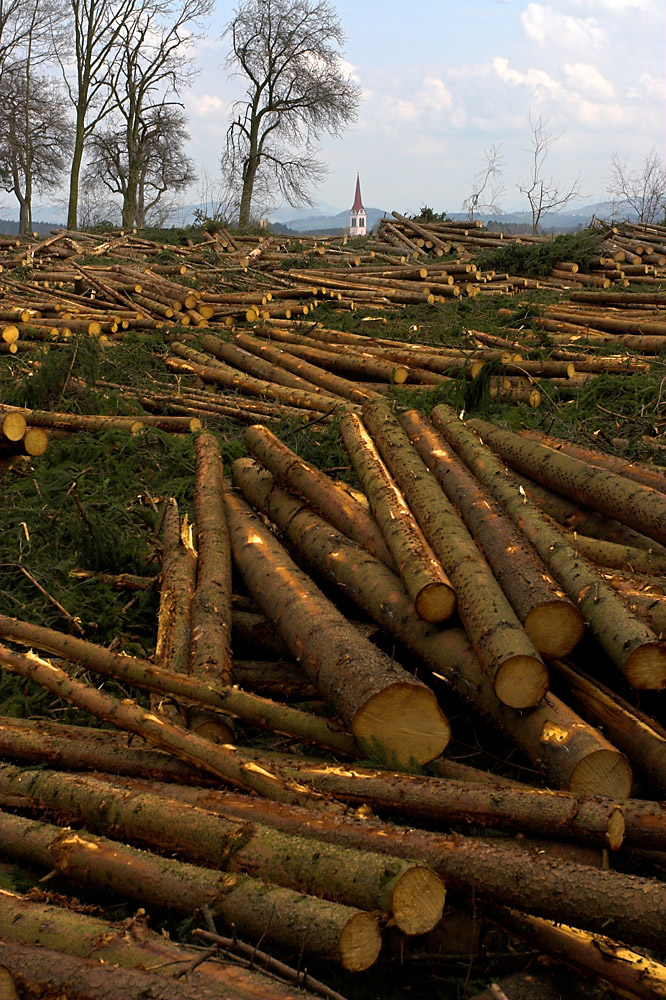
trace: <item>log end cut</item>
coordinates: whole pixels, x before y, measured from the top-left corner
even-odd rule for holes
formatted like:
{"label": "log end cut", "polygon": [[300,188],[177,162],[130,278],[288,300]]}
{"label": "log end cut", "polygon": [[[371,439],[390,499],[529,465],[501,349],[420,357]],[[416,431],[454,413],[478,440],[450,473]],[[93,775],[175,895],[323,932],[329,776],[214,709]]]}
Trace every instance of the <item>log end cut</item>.
{"label": "log end cut", "polygon": [[574,793],[590,795],[600,795],[622,801],[630,796],[633,782],[631,767],[625,757],[615,750],[601,749],[582,758],[571,774],[567,790]]}
{"label": "log end cut", "polygon": [[504,660],[496,671],[494,679],[494,686],[495,694],[502,703],[512,708],[519,709],[534,707],[539,703],[548,691],[549,680],[547,668],[538,657],[526,655],[517,655]]}
{"label": "log end cut", "polygon": [[381,946],[381,934],[377,922],[369,913],[361,912],[356,912],[347,922],[342,930],[338,942],[338,955],[341,965],[347,970],[357,972],[364,971],[374,964],[378,957]]}
{"label": "log end cut", "polygon": [[353,733],[358,742],[374,757],[388,763],[404,765],[415,762],[421,765],[439,756],[449,742],[451,733],[449,722],[442,712],[432,691],[424,685],[397,683],[385,688],[370,698],[356,714],[352,724]]}
{"label": "log end cut", "polygon": [[438,582],[434,582],[427,585],[420,590],[415,599],[415,608],[418,615],[422,620],[432,624],[444,621],[451,617],[456,608],[456,600],[455,593],[449,584]]}
{"label": "log end cut", "polygon": [[652,643],[644,643],[630,654],[625,665],[625,675],[629,683],[636,689],[651,690],[660,690],[666,687],[666,643],[656,641]]}
{"label": "log end cut", "polygon": [[549,658],[560,658],[569,654],[581,639],[584,631],[584,619],[578,608],[566,601],[548,601],[535,606],[528,614],[523,625],[538,652]]}
{"label": "log end cut", "polygon": [[441,920],[446,894],[446,890],[443,881],[435,872],[423,867],[416,867],[407,871],[400,879],[393,892],[392,912],[396,925],[404,934],[413,935],[429,933]]}
{"label": "log end cut", "polygon": [[619,850],[624,840],[625,832],[625,822],[624,813],[621,806],[617,805],[613,810],[608,821],[606,833],[606,841],[608,849],[614,851]]}

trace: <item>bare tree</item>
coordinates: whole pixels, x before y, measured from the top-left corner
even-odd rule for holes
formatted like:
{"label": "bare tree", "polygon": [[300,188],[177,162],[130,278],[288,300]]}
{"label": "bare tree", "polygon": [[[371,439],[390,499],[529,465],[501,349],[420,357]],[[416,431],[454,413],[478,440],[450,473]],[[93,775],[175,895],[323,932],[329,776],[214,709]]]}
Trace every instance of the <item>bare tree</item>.
{"label": "bare tree", "polygon": [[463,203],[463,208],[471,222],[474,218],[475,212],[492,213],[501,213],[498,200],[505,194],[505,188],[501,178],[504,162],[500,146],[492,145],[484,150],[485,166],[474,175],[472,194]]}
{"label": "bare tree", "polygon": [[175,106],[163,105],[149,110],[147,114],[133,122],[132,145],[128,150],[126,131],[109,129],[92,135],[89,145],[91,155],[83,176],[83,187],[98,189],[100,182],[110,193],[122,196],[121,222],[122,228],[144,227],[151,215],[162,220],[172,207],[170,202],[165,214],[163,210],[166,203],[163,197],[186,189],[196,178],[192,162],[183,152],[183,145],[189,137],[184,113]]}
{"label": "bare tree", "polygon": [[613,198],[619,200],[636,214],[639,224],[650,225],[666,213],[666,170],[654,147],[646,156],[641,170],[631,171],[628,166],[627,159],[614,152],[611,161],[611,171],[607,191]]}
{"label": "bare tree", "polygon": [[534,122],[530,111],[529,120],[532,136],[531,146],[526,149],[531,155],[531,163],[529,175],[518,180],[517,187],[528,199],[532,217],[532,232],[536,233],[543,215],[564,207],[572,200],[580,196],[582,181],[580,174],[571,185],[563,187],[551,177],[547,179],[544,174],[545,163],[550,149],[563,133],[555,134],[549,129],[549,119],[545,119],[541,116]]}
{"label": "bare tree", "polygon": [[255,185],[262,175],[267,186],[276,188],[290,205],[311,204],[307,187],[324,175],[327,169],[316,157],[315,146],[323,133],[340,135],[347,125],[356,120],[361,91],[344,71],[340,56],[344,35],[335,11],[328,0],[242,0],[226,30],[231,37],[232,49],[226,64],[247,81],[246,96],[234,106],[233,121],[227,132],[226,167],[241,180],[239,223],[244,226],[249,222]]}
{"label": "bare tree", "polygon": [[3,72],[0,78],[0,175],[4,189],[14,194],[19,202],[19,233],[29,232],[32,226],[31,203],[34,189],[43,191],[56,188],[59,184],[66,166],[72,135],[72,127],[64,107],[62,91],[53,79],[33,74],[29,76],[25,64]]}

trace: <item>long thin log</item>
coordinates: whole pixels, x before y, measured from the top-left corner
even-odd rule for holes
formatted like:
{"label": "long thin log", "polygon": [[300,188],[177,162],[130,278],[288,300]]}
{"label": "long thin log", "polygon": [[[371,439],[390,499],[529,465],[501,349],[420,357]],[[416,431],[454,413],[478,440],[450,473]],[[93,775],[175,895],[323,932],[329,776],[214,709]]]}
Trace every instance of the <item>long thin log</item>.
{"label": "long thin log", "polygon": [[431,690],[416,680],[393,661],[363,639],[302,571],[298,569],[282,547],[241,499],[228,494],[225,498],[234,559],[252,596],[274,623],[294,656],[325,697],[334,707],[359,742],[373,754],[394,755],[403,762],[413,759],[423,763],[439,755],[450,739],[450,727]]}
{"label": "long thin log", "polygon": [[[139,919],[113,923],[67,907],[34,901],[12,892],[0,889],[0,921],[4,940],[29,944],[39,942],[39,947],[57,952],[59,960],[63,953],[103,963],[112,970],[117,967],[128,969],[155,969],[159,976],[168,979],[179,978],[185,968],[201,957],[201,952],[172,942],[163,935],[152,931]],[[218,991],[214,996],[243,1000],[293,1000],[293,991],[260,972],[231,964],[204,961],[188,971],[188,981],[193,988]]]}
{"label": "long thin log", "polygon": [[[432,549],[442,565],[456,593],[458,612],[472,644],[491,678],[496,695],[503,703],[515,708],[527,708],[538,704],[548,689],[547,670],[496,579],[457,511],[451,504],[387,404],[382,400],[365,405],[363,412],[364,420],[380,452]],[[497,523],[494,531],[501,532]]]}
{"label": "long thin log", "polygon": [[224,711],[242,718],[248,723],[266,728],[287,731],[289,735],[319,741],[335,752],[354,755],[357,748],[353,738],[328,721],[290,707],[232,687],[213,686],[196,679],[156,668],[148,662],[140,659],[110,652],[103,648],[55,631],[0,615],[0,635],[7,639],[53,652],[67,660],[84,663],[89,670],[132,683],[139,687],[161,694],[171,695],[189,702]]}
{"label": "long thin log", "polygon": [[0,662],[11,672],[29,678],[70,703],[125,730],[142,736],[153,745],[160,747],[189,762],[241,787],[254,790],[268,797],[275,797],[317,805],[319,801],[311,792],[260,768],[237,747],[216,745],[171,723],[159,714],[145,711],[129,700],[120,701],[90,686],[74,680],[64,671],[32,653],[22,656],[0,645]]}
{"label": "long thin log", "polygon": [[389,566],[394,567],[393,558],[373,518],[368,511],[345,490],[314,466],[306,462],[293,452],[265,427],[258,425],[247,429],[244,434],[244,440],[249,452],[273,474],[280,483],[306,500],[328,521],[349,537],[366,548]]}
{"label": "long thin log", "polygon": [[666,496],[648,487],[629,483],[625,477],[590,465],[574,457],[536,443],[511,432],[475,418],[467,422],[505,461],[523,473],[551,488],[624,523],[666,545]]}
{"label": "long thin log", "polygon": [[[257,378],[280,384],[284,386],[318,394],[324,394],[323,389],[312,382],[293,373],[279,368],[275,365],[247,351],[243,350],[235,344],[228,343],[211,334],[204,334],[201,339],[202,349],[231,367],[247,373]],[[186,356],[196,361],[196,356],[189,351]]]}
{"label": "long thin log", "polygon": [[427,933],[440,920],[446,894],[440,878],[423,866],[371,853],[331,847],[327,844],[277,832],[269,827],[225,818],[193,805],[185,811],[171,799],[141,790],[121,789],[103,781],[51,771],[29,770],[2,764],[0,768],[0,804],[43,810],[60,821],[84,826],[89,832],[107,835],[169,854],[175,853],[197,863],[232,872],[245,872],[268,882],[355,907],[391,914],[404,934]]}
{"label": "long thin log", "polygon": [[550,657],[567,655],[581,638],[584,626],[581,614],[558,587],[532,546],[525,544],[525,538],[515,527],[504,511],[459,460],[422,414],[414,409],[400,415],[400,422],[449,499],[459,511],[474,538],[487,558],[493,573],[512,605],[525,629],[539,651]]}
{"label": "long thin log", "polygon": [[194,675],[217,683],[228,684],[232,681],[231,638],[231,555],[224,503],[224,483],[221,451],[215,438],[210,433],[202,433],[195,442],[196,465],[194,499],[196,532],[198,552],[196,586],[193,594],[190,649],[190,665]]}
{"label": "long thin log", "polygon": [[521,748],[539,769],[545,772],[551,785],[573,791],[607,795],[620,799],[628,797],[631,789],[631,771],[625,758],[603,737],[550,693],[537,708],[519,713],[501,704],[496,697],[491,682],[461,629],[441,628],[424,622],[418,617],[399,577],[389,569],[274,484],[272,476],[247,460],[237,460],[232,467],[233,481],[256,507],[273,520],[311,565],[320,572],[391,635],[417,655],[434,673],[449,682],[462,696]]}
{"label": "long thin log", "polygon": [[577,555],[556,529],[552,528],[533,506],[500,461],[472,430],[460,421],[456,412],[449,407],[439,405],[432,413],[433,422],[479,479],[486,485],[532,544],[569,597],[581,610],[597,640],[632,685],[639,688],[658,689],[666,685],[666,647],[637,617],[631,614],[621,600],[588,563]]}
{"label": "long thin log", "polygon": [[17,412],[23,415],[29,426],[77,431],[104,431],[111,428],[133,431],[134,427],[151,426],[174,432],[193,432],[201,430],[202,424],[198,418],[153,416],[143,414],[134,416],[120,416],[90,415],[70,413],[60,413],[16,407],[11,407],[7,404],[0,404],[0,413]]}
{"label": "long thin log", "polygon": [[190,915],[205,904],[230,927],[234,923],[242,935],[256,940],[264,936],[277,943],[297,950],[301,948],[338,961],[350,971],[360,971],[375,963],[381,942],[378,924],[369,913],[302,894],[283,887],[272,887],[257,879],[238,873],[222,874],[217,870],[164,858],[114,841],[2,813],[3,840],[0,849],[4,856],[57,871],[69,880],[138,901],[142,905],[157,905]]}
{"label": "long thin log", "polygon": [[425,621],[440,622],[450,617],[455,609],[455,592],[441,565],[426,540],[406,502],[377,451],[371,438],[359,417],[351,413],[344,416],[340,425],[344,442],[357,474],[370,503],[371,510],[418,613]]}

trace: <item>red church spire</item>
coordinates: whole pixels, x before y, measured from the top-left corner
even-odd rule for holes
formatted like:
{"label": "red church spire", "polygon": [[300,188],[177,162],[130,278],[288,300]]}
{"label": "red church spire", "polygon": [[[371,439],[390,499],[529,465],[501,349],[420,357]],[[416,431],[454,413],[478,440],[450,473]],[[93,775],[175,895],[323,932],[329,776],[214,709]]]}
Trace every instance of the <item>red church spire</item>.
{"label": "red church spire", "polygon": [[351,211],[354,213],[362,212],[364,209],[361,198],[360,181],[359,175],[357,172],[357,178],[354,202]]}

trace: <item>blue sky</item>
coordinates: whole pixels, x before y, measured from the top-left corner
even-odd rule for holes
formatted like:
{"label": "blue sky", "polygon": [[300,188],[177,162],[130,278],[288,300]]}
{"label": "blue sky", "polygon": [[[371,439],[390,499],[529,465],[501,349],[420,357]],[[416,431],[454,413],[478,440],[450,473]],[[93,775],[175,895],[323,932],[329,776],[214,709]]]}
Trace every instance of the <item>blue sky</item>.
{"label": "blue sky", "polygon": [[[485,147],[501,145],[504,161],[502,206],[506,212],[526,206],[515,184],[528,168],[530,133],[529,116],[549,118],[551,131],[562,136],[550,149],[545,172],[564,184],[582,174],[582,192],[592,200],[602,199],[613,151],[627,157],[630,165],[639,168],[653,145],[663,158],[666,144],[666,5],[663,0],[551,0],[544,2],[505,0],[341,0],[335,5],[347,37],[343,58],[364,92],[358,122],[339,139],[325,139],[320,148],[330,174],[314,194],[316,202],[342,210],[352,202],[356,171],[360,170],[365,205],[410,212],[426,203],[436,210],[458,211],[469,192],[473,174],[482,166]],[[228,46],[217,37],[236,5],[224,1],[217,6],[215,22],[197,51],[202,71],[185,98],[192,133],[191,154],[213,176],[217,170],[230,106],[239,89],[222,65]]]}

